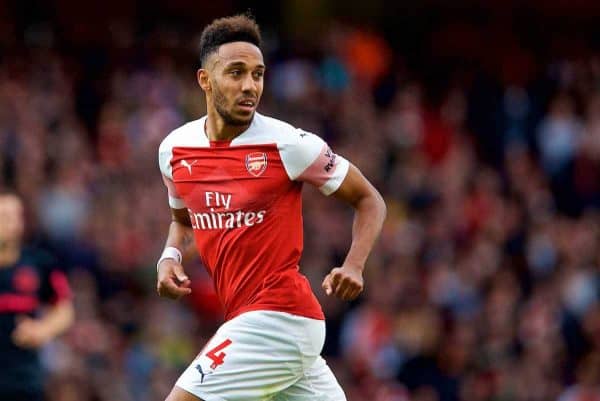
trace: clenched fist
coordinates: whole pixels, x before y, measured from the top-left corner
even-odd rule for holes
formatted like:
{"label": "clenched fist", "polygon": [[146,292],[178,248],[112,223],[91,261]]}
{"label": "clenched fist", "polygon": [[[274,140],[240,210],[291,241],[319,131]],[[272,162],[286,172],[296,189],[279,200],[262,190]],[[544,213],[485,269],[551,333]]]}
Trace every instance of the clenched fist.
{"label": "clenched fist", "polygon": [[364,284],[363,282],[362,271],[360,268],[348,266],[339,267],[333,268],[323,281],[322,286],[327,295],[333,295],[345,301],[349,301],[354,299],[362,292]]}

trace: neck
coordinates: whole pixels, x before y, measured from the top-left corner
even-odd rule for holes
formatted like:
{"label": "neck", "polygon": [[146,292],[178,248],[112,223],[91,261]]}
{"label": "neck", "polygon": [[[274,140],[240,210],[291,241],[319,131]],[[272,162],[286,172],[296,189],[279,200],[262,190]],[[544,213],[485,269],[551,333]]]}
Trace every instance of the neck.
{"label": "neck", "polygon": [[238,136],[243,132],[248,129],[251,123],[239,126],[235,125],[228,125],[214,108],[208,108],[207,117],[205,125],[205,130],[209,140],[214,141],[224,141],[231,140]]}
{"label": "neck", "polygon": [[0,268],[10,266],[15,263],[18,259],[20,254],[20,244],[18,241],[14,241],[0,240]]}

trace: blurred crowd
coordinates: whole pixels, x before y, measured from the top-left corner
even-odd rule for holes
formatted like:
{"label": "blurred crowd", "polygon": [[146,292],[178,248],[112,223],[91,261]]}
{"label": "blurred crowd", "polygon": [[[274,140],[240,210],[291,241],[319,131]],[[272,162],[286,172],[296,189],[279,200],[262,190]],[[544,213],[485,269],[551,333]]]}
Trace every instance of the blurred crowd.
{"label": "blurred crowd", "polygon": [[[501,53],[507,62],[496,70],[458,69],[443,86],[406,66],[385,37],[372,30],[333,25],[315,49],[299,53],[268,40],[266,89],[259,111],[318,134],[361,169],[384,195],[389,211],[384,231],[366,269],[366,291],[351,305],[326,297],[319,285],[327,271],[341,262],[351,240],[352,211],[308,187],[304,193],[305,252],[300,266],[324,306],[328,332],[324,353],[351,401],[600,401],[600,56],[591,51],[542,63],[522,49]],[[159,48],[137,48],[126,31],[116,28],[114,48],[75,57],[54,47],[46,32],[31,32],[28,44],[0,58],[0,184],[17,188],[29,206],[29,238],[59,255],[74,290],[77,322],[67,334],[44,349],[43,358],[48,374],[49,401],[162,401],[175,380],[221,323],[222,315],[210,281],[198,261],[187,264],[194,291],[186,301],[175,302],[159,298],[155,290],[155,262],[163,246],[170,217],[157,162],[158,144],[174,127],[204,114],[203,94],[196,84],[193,51],[188,38],[162,37]]]}

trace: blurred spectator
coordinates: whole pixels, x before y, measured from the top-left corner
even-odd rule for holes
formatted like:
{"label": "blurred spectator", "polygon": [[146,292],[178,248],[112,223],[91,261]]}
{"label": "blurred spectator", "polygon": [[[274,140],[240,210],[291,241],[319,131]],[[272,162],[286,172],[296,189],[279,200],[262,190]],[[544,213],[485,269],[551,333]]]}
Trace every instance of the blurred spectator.
{"label": "blurred spectator", "polygon": [[45,377],[39,358],[39,349],[69,328],[74,318],[69,286],[65,276],[51,256],[36,248],[26,247],[23,241],[25,221],[25,213],[21,199],[15,193],[0,190],[0,219],[3,223],[0,227],[0,352],[3,358],[3,363],[0,367],[0,399],[16,401],[44,401],[44,391]]}

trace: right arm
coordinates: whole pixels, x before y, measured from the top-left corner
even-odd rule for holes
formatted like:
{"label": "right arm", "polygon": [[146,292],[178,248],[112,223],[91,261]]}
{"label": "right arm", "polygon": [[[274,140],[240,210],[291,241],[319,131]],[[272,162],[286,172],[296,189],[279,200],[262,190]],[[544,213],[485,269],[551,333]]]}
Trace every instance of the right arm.
{"label": "right arm", "polygon": [[198,254],[195,246],[193,230],[188,211],[184,208],[180,209],[170,208],[172,220],[170,225],[165,247],[169,247],[170,246],[175,247],[181,251],[184,260],[189,260]]}
{"label": "right arm", "polygon": [[185,273],[181,262],[190,256],[193,245],[193,230],[185,203],[178,194],[173,179],[171,162],[172,156],[172,148],[168,138],[160,144],[158,159],[163,182],[167,189],[172,218],[166,242],[165,249],[172,247],[177,249],[179,256],[171,254],[165,258],[161,257],[157,266],[157,291],[160,296],[173,299],[177,299],[191,293],[191,282]]}
{"label": "right arm", "polygon": [[[166,258],[161,260],[157,267],[157,291],[160,296],[166,297],[172,299],[177,299],[191,293],[191,282],[187,276],[181,263],[172,258]],[[187,209],[184,208],[178,209],[171,208],[172,221],[170,225],[165,247],[174,247],[180,251],[184,259],[189,257],[195,253],[193,231]]]}

